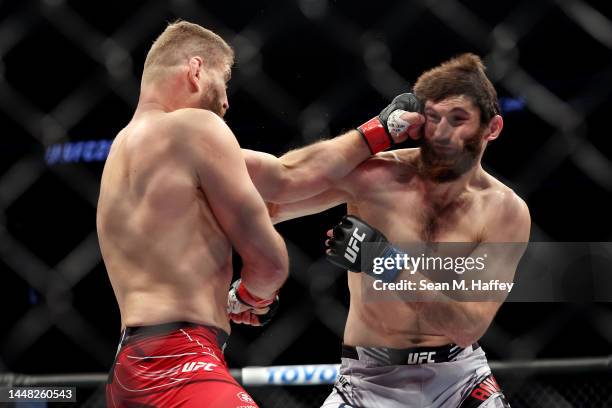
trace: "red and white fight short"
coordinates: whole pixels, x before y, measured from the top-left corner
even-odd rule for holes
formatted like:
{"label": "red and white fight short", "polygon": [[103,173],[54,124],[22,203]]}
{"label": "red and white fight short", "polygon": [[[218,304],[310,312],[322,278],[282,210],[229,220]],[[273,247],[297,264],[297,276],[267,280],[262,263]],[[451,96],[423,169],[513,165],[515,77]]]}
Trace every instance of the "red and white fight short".
{"label": "red and white fight short", "polygon": [[258,408],[257,404],[229,373],[223,354],[223,350],[227,334],[220,329],[191,323],[178,322],[159,325],[138,327],[129,327],[124,330],[115,361],[110,371],[106,388],[107,406],[112,408],[127,407],[183,407]]}

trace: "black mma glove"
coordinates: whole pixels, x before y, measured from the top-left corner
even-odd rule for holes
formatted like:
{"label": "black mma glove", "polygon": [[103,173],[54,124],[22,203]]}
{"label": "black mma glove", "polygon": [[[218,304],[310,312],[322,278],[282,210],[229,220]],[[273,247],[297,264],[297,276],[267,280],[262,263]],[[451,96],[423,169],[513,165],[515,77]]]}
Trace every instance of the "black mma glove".
{"label": "black mma glove", "polygon": [[[395,261],[389,269],[385,266],[391,265],[391,261],[384,264],[384,260],[388,258],[395,259],[396,255],[404,256],[403,252],[391,245],[385,236],[380,232],[355,216],[348,215],[343,217],[340,223],[332,229],[332,235],[326,243],[327,249],[326,254],[327,260],[337,266],[356,272],[363,272],[375,278],[388,282],[393,282],[401,270],[395,267]],[[368,244],[366,251],[364,248],[364,244]]]}
{"label": "black mma glove", "polygon": [[421,104],[415,95],[411,93],[403,93],[394,98],[392,102],[387,107],[382,110],[380,114],[357,128],[373,155],[391,147],[395,144],[394,137],[402,132],[411,125],[400,117],[405,111],[412,112],[422,112]]}

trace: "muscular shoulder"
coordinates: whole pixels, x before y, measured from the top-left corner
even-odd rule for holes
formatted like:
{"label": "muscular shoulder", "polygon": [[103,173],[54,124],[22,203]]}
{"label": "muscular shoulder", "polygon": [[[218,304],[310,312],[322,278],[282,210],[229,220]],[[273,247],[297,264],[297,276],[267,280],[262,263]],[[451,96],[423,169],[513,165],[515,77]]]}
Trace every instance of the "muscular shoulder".
{"label": "muscular shoulder", "polygon": [[186,139],[201,138],[210,139],[210,143],[218,143],[224,140],[220,138],[230,130],[223,120],[215,114],[207,110],[199,109],[190,109],[182,109],[169,113],[167,118],[168,124],[176,137],[177,141],[183,142]]}
{"label": "muscular shoulder", "polygon": [[165,119],[167,128],[170,134],[169,146],[175,154],[190,158],[199,160],[204,157],[208,157],[211,152],[215,152],[224,151],[228,149],[234,150],[239,148],[237,140],[229,128],[222,119],[215,114],[209,111],[200,109],[182,109],[169,113]]}
{"label": "muscular shoulder", "polygon": [[175,111],[161,114],[146,119],[147,132],[158,137],[149,138],[149,145],[156,145],[156,149],[161,151],[164,158],[171,158],[171,161],[201,171],[203,165],[221,165],[221,158],[228,151],[239,151],[238,143],[233,134],[221,118],[212,112],[200,109],[180,109]]}
{"label": "muscular shoulder", "polygon": [[491,241],[506,242],[528,242],[531,224],[530,212],[527,205],[523,199],[510,188],[488,174],[490,185],[483,192],[483,202],[487,223],[487,240]]}

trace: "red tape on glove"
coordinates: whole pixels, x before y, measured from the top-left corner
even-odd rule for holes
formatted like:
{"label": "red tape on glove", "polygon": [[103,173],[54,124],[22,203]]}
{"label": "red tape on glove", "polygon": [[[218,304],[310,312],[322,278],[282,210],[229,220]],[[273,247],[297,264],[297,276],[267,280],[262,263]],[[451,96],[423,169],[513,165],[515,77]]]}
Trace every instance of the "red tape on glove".
{"label": "red tape on glove", "polygon": [[381,123],[378,117],[375,117],[358,127],[358,129],[373,155],[381,151],[383,151],[391,147],[391,139],[390,137]]}

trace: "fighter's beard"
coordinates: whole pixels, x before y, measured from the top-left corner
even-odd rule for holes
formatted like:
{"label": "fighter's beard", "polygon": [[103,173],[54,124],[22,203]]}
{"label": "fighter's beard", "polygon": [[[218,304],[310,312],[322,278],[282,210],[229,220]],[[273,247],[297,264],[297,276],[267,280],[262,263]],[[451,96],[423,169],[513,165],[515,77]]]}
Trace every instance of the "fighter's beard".
{"label": "fighter's beard", "polygon": [[456,180],[475,166],[478,160],[483,144],[481,133],[477,132],[476,134],[465,142],[463,150],[450,156],[442,155],[436,152],[434,147],[429,143],[425,139],[421,134],[420,143],[421,159],[419,163],[419,168],[421,175],[430,180],[437,182],[448,182]]}

